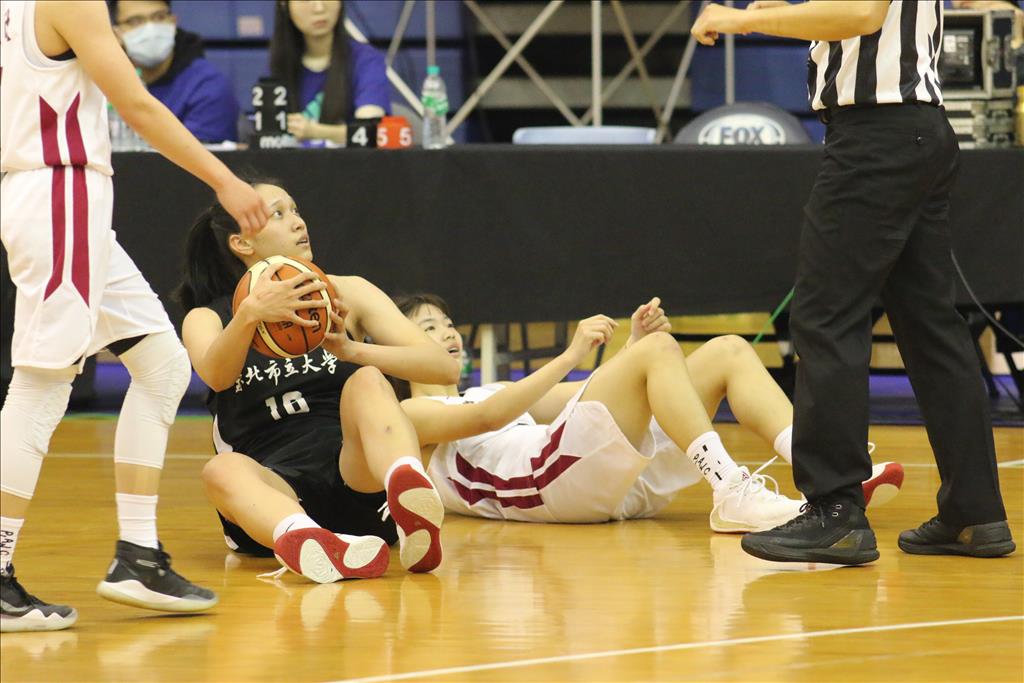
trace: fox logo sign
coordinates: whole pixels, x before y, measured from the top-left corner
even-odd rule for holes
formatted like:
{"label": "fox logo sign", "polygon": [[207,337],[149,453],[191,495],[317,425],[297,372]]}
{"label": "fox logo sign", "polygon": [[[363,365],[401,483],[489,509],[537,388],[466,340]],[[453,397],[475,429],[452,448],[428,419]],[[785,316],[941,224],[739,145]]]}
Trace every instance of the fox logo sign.
{"label": "fox logo sign", "polygon": [[712,120],[699,131],[698,144],[729,145],[780,145],[786,143],[786,133],[778,123],[767,117],[756,114],[736,113]]}

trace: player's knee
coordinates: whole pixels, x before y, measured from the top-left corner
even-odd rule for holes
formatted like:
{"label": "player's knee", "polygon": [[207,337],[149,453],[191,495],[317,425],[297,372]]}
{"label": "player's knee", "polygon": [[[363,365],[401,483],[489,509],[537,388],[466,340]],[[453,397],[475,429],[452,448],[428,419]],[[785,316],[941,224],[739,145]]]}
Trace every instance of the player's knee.
{"label": "player's knee", "polygon": [[727,360],[733,360],[751,354],[756,355],[751,344],[741,337],[737,335],[722,335],[712,339],[706,344]]}
{"label": "player's knee", "polygon": [[237,453],[230,452],[217,454],[204,465],[201,476],[205,489],[211,493],[229,491],[233,481],[237,481],[237,474],[241,465],[240,459],[246,457]]}
{"label": "player's knee", "polygon": [[674,354],[682,354],[679,344],[671,334],[667,332],[660,331],[649,334],[638,342],[637,346],[643,345],[642,347],[646,352],[660,355],[665,353]]}
{"label": "player's knee", "polygon": [[173,422],[177,409],[191,379],[192,368],[186,351],[174,333],[164,332],[148,336],[119,357],[131,374],[130,392],[134,394],[143,393],[156,407],[160,420],[168,425]]}
{"label": "player's knee", "polygon": [[56,370],[18,367],[14,370],[2,411],[4,442],[4,452],[0,462],[0,488],[4,493],[28,500],[32,498],[52,434],[65,412],[71,390],[71,383],[75,375],[75,367]]}
{"label": "player's knee", "polygon": [[4,413],[12,412],[17,420],[27,420],[32,423],[32,428],[24,431],[31,448],[39,453],[40,457],[47,451],[50,437],[66,411],[72,388],[72,382],[76,373],[74,367],[56,370],[24,367],[15,367],[4,404]]}
{"label": "player's knee", "polygon": [[345,390],[351,388],[352,392],[358,392],[364,395],[364,392],[373,392],[378,393],[385,392],[389,392],[393,393],[391,386],[383,374],[378,368],[371,366],[363,366],[354,372],[345,384]]}

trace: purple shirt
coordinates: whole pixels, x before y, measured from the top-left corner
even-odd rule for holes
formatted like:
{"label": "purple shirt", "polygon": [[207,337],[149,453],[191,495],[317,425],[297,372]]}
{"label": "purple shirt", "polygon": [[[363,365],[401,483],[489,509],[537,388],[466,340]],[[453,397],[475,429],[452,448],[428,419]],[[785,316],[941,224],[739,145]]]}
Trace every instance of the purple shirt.
{"label": "purple shirt", "polygon": [[[387,80],[384,54],[372,46],[350,39],[350,104],[346,119],[351,119],[355,110],[364,105],[377,105],[384,109],[386,113],[390,113],[390,88]],[[319,121],[322,108],[323,91],[328,71],[314,72],[302,66],[299,84],[299,100],[300,110],[311,119]]]}
{"label": "purple shirt", "polygon": [[221,142],[227,140],[236,141],[239,110],[230,79],[202,57],[193,60],[186,68],[169,78],[165,77],[148,86],[149,92],[172,112],[196,138],[204,142]]}

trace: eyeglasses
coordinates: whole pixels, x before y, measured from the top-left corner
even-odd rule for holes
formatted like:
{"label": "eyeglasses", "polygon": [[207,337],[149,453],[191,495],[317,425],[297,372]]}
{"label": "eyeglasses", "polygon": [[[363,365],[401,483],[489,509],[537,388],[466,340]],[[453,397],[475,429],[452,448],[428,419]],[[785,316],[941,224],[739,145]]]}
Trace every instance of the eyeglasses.
{"label": "eyeglasses", "polygon": [[165,23],[169,21],[174,17],[170,10],[164,9],[148,15],[137,15],[129,17],[117,23],[123,26],[134,29],[142,26],[147,23]]}

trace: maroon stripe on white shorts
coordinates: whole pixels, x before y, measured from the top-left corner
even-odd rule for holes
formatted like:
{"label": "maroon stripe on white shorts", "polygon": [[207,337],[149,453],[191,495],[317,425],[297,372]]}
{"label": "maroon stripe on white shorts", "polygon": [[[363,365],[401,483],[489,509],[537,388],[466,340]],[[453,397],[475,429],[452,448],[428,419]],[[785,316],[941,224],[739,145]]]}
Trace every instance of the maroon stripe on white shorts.
{"label": "maroon stripe on white shorts", "polygon": [[88,192],[84,166],[72,166],[73,226],[72,283],[80,294],[87,305],[89,304],[89,235]]}
{"label": "maroon stripe on white shorts", "polygon": [[456,453],[455,458],[456,469],[461,476],[473,484],[479,484],[486,488],[467,486],[453,478],[449,478],[462,499],[471,505],[483,499],[496,500],[503,507],[516,507],[522,509],[538,507],[544,504],[539,492],[554,481],[580,459],[580,456],[565,454],[558,455],[542,473],[536,474],[557,453],[565,427],[564,423],[553,432],[549,441],[538,456],[530,459],[532,473],[507,479],[472,464],[461,453]]}
{"label": "maroon stripe on white shorts", "polygon": [[44,292],[44,300],[48,299],[62,282],[66,244],[65,227],[65,169],[61,162],[58,140],[58,113],[40,96],[39,101],[40,131],[44,164],[52,167],[51,188],[51,274]]}

